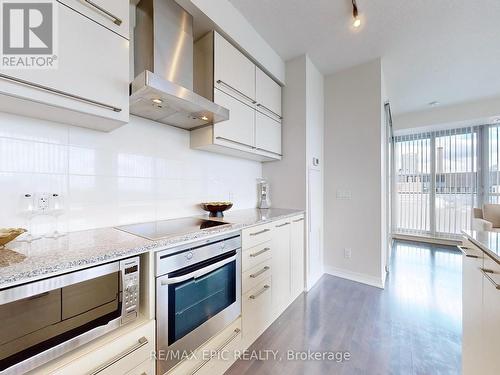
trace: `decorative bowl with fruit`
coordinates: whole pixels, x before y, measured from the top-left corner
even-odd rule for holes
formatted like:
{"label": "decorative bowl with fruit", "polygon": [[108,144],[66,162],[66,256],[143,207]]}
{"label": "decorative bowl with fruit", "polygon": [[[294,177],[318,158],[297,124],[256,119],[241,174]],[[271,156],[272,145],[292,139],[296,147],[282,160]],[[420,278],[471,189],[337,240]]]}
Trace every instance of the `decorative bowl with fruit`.
{"label": "decorative bowl with fruit", "polygon": [[203,210],[210,212],[209,216],[212,217],[222,217],[224,216],[223,212],[230,209],[233,205],[233,203],[231,202],[206,202],[200,204]]}

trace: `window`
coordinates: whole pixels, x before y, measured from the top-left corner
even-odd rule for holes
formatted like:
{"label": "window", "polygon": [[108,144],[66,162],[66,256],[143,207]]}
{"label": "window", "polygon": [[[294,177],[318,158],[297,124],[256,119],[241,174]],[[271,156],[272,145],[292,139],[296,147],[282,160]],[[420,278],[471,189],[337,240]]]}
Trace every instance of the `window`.
{"label": "window", "polygon": [[465,128],[395,137],[394,147],[395,161],[395,187],[394,206],[396,221],[392,232],[416,235],[424,235],[453,238],[459,236],[462,230],[470,228],[472,216],[472,208],[478,199],[478,157],[478,128]]}

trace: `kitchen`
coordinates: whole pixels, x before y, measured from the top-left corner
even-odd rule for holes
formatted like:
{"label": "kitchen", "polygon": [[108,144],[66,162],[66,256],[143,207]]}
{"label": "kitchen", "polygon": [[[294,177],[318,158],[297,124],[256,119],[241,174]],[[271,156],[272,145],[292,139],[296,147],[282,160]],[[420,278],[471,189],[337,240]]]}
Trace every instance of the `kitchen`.
{"label": "kitchen", "polygon": [[[281,159],[281,86],[212,28],[194,44],[193,17],[174,1],[143,0],[130,5],[121,2],[85,3],[73,0],[53,3],[59,39],[52,52],[57,58],[57,68],[44,70],[2,70],[2,177],[5,194],[16,196],[4,202],[4,220],[12,230],[2,233],[1,290],[1,315],[6,329],[2,335],[1,374],[56,374],[77,373],[110,374],[223,373],[235,360],[218,361],[216,354],[228,349],[246,349],[305,288],[305,218],[303,209],[281,209],[271,204],[269,183],[262,179],[262,161]],[[238,67],[226,68],[237,63],[248,70],[246,78]],[[189,358],[174,356],[194,352]],[[205,25],[207,17],[198,22]]]}
{"label": "kitchen", "polygon": [[[496,297],[498,255],[493,237],[465,229],[454,243],[449,237],[435,245],[410,245],[416,238],[396,238],[391,221],[394,185],[393,143],[391,106],[399,110],[404,97],[422,100],[420,81],[413,84],[414,95],[396,95],[394,82],[406,82],[416,75],[411,70],[401,79],[394,55],[378,31],[409,38],[398,51],[408,59],[419,45],[397,19],[412,13],[410,1],[400,8],[351,0],[310,4],[235,0],[59,0],[0,0],[3,23],[0,66],[0,251],[0,374],[100,374],[151,375],[289,373],[475,373],[494,374],[498,364],[495,353],[499,306]],[[395,110],[394,128],[414,118]],[[420,4],[419,25],[436,13]],[[499,113],[490,113],[474,114],[476,123]],[[438,70],[426,68],[421,71],[422,80]],[[432,117],[417,112],[418,121]],[[426,275],[437,275],[426,286]],[[407,156],[410,167],[419,164]]]}

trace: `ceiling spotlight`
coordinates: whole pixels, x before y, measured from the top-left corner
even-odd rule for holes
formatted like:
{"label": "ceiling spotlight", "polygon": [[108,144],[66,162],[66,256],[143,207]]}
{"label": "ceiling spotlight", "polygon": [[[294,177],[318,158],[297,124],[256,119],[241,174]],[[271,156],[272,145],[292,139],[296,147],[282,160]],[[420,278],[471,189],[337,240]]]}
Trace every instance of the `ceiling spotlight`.
{"label": "ceiling spotlight", "polygon": [[361,25],[361,20],[359,17],[358,9],[357,5],[356,0],[352,0],[353,11],[352,16],[353,14],[353,27],[355,28],[359,28]]}
{"label": "ceiling spotlight", "polygon": [[209,120],[207,116],[202,116],[200,119],[204,121],[208,121]]}
{"label": "ceiling spotlight", "polygon": [[157,99],[152,99],[152,102],[156,104],[162,104],[163,101],[161,99],[155,98]]}

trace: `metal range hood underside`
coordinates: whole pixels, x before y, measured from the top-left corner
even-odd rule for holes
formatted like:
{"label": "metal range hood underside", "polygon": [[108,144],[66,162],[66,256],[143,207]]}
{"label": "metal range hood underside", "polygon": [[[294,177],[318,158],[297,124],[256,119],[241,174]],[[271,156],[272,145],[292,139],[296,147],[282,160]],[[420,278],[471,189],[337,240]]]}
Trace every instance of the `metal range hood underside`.
{"label": "metal range hood underside", "polygon": [[229,119],[229,110],[184,87],[177,84],[149,71],[144,71],[135,78],[131,85],[130,106],[130,113],[142,117],[162,123],[185,129],[191,129],[209,124],[212,124]]}
{"label": "metal range hood underside", "polygon": [[193,87],[193,48],[193,17],[173,0],[140,0],[136,7],[136,23],[134,29],[134,71],[137,75],[130,87],[130,113],[148,119],[185,129],[190,129],[227,120],[229,119],[229,110],[194,92]]}

